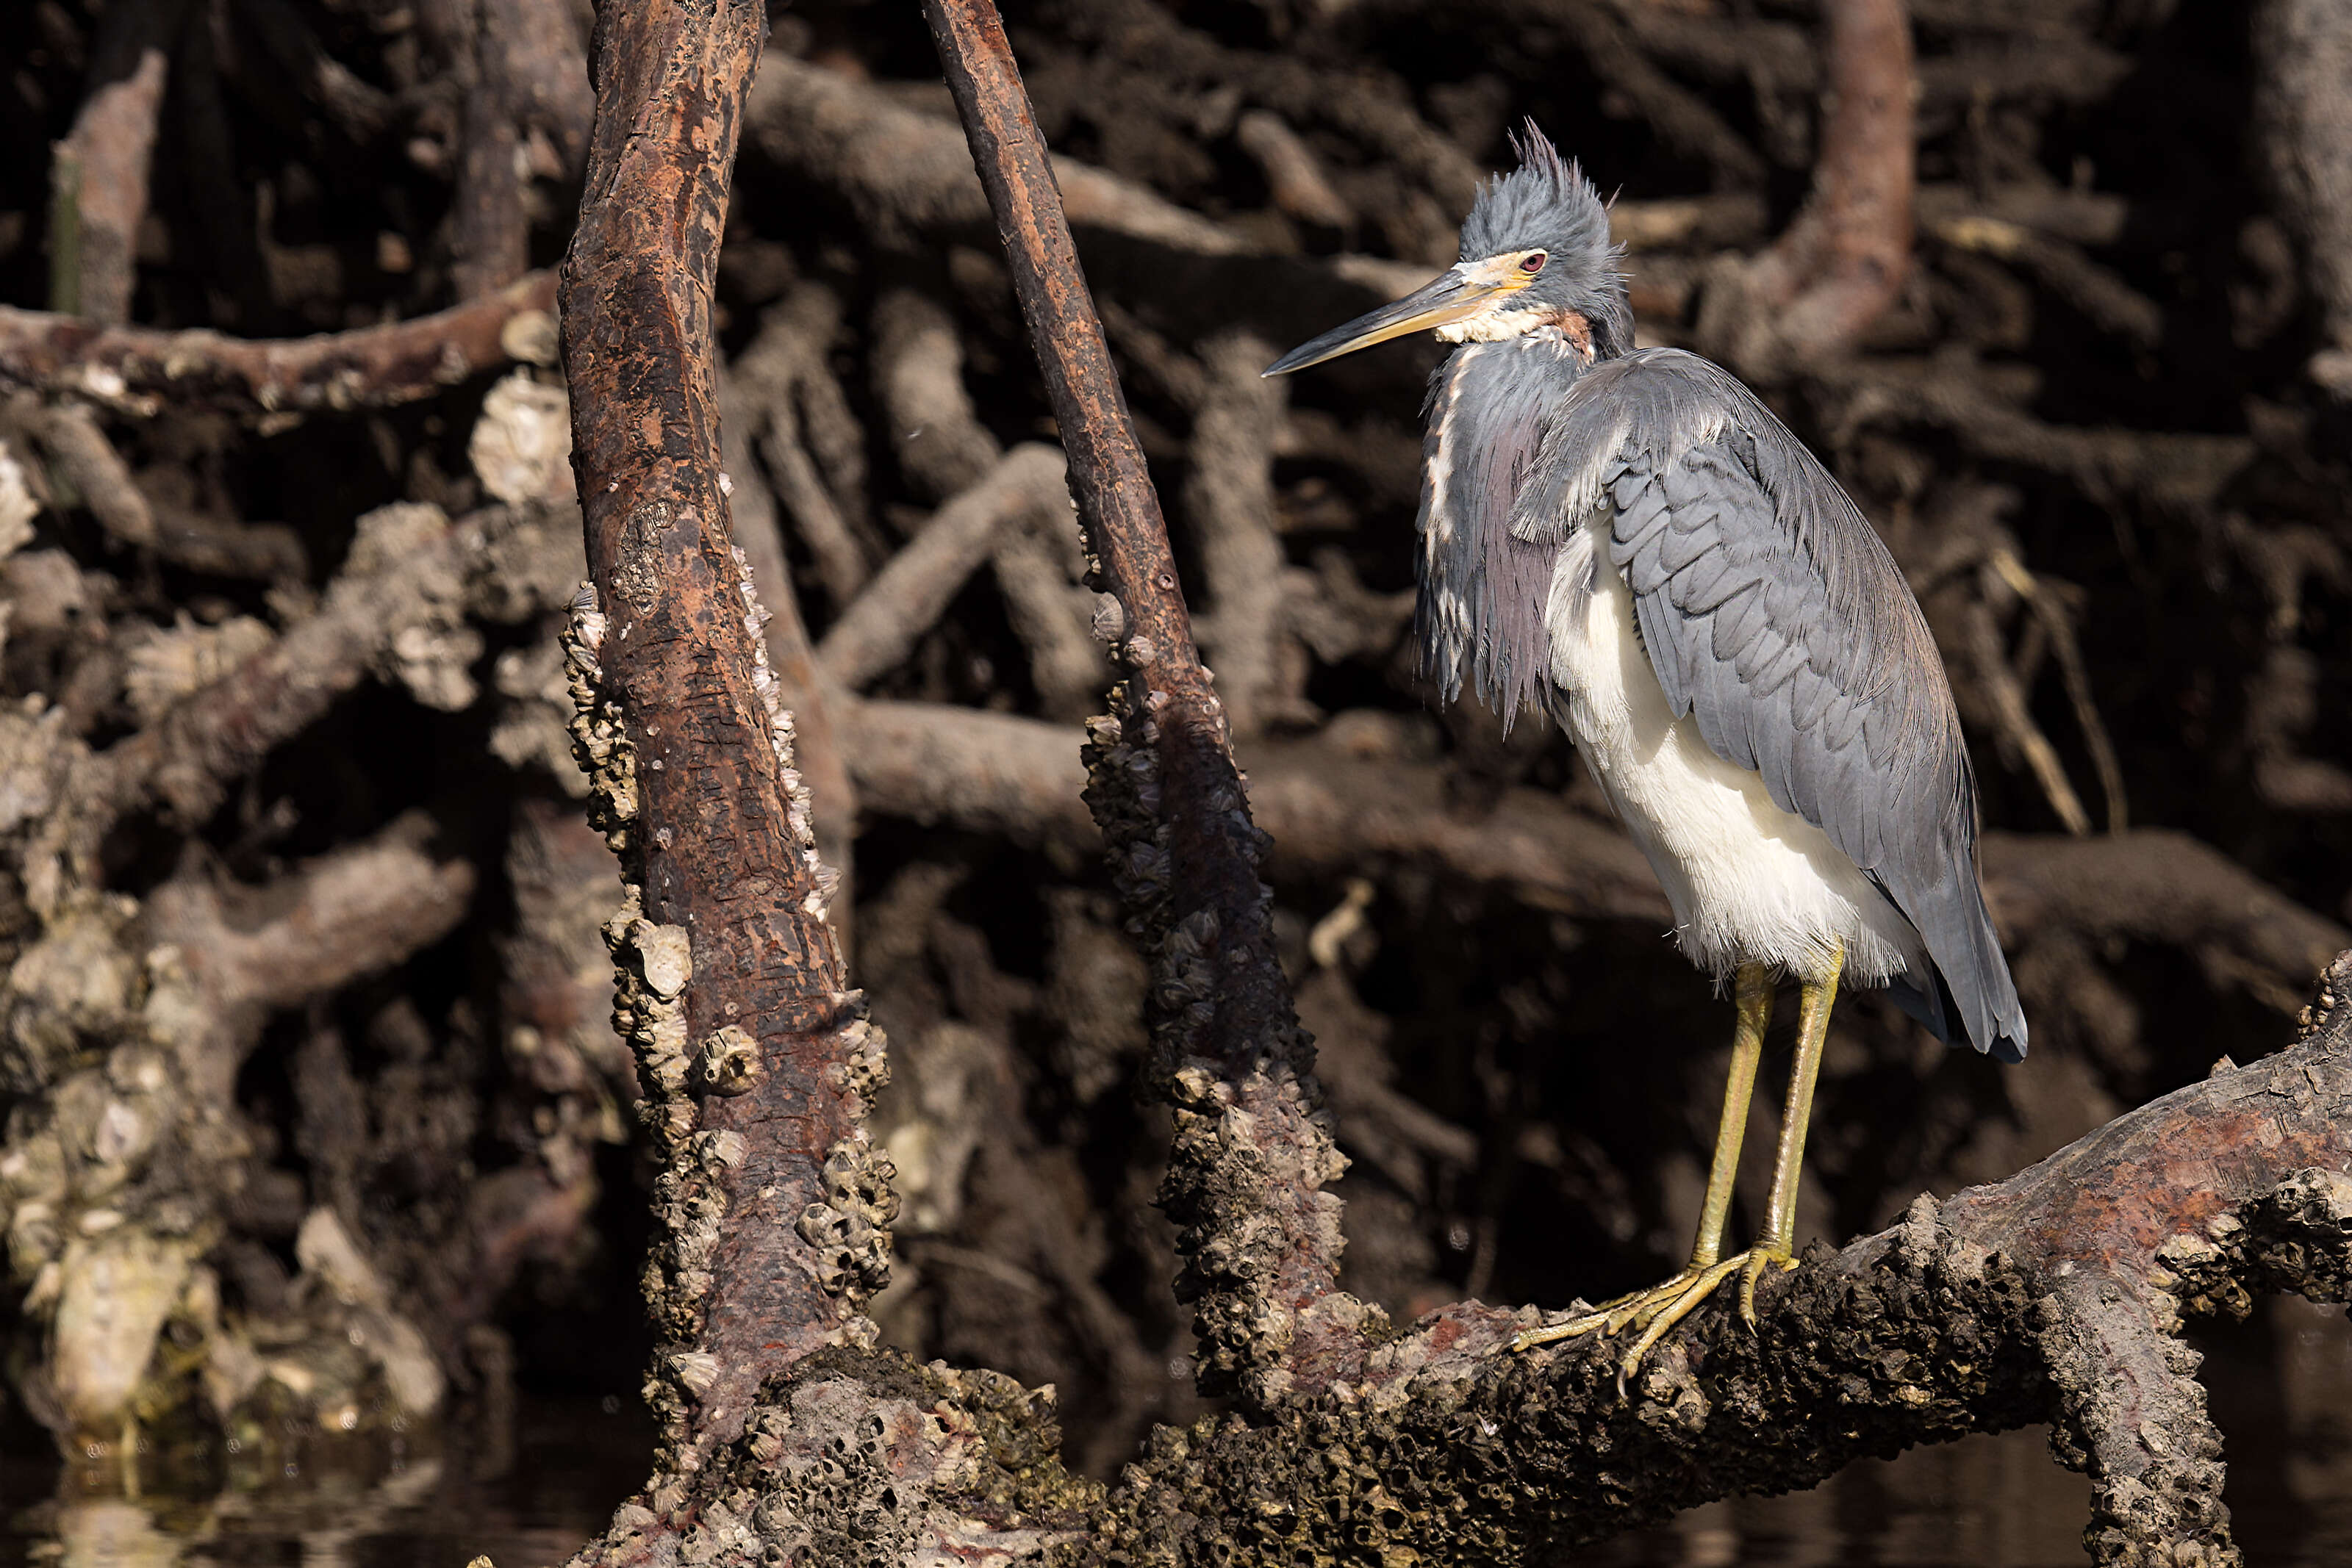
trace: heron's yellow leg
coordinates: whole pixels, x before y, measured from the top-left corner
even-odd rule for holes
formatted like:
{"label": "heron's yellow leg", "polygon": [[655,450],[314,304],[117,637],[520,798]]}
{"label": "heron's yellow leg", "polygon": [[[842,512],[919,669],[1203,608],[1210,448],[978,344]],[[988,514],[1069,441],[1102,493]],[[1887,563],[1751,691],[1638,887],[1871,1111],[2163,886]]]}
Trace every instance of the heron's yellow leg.
{"label": "heron's yellow leg", "polygon": [[1844,962],[1842,941],[1834,944],[1826,977],[1801,985],[1799,1047],[1790,1080],[1764,1234],[1747,1257],[1741,1290],[1741,1314],[1752,1327],[1756,1322],[1754,1294],[1757,1281],[1767,1267],[1794,1268],[1793,1235],[1803,1152],[1831,1012]]}
{"label": "heron's yellow leg", "polygon": [[1757,1281],[1768,1267],[1793,1268],[1796,1262],[1791,1245],[1802,1152],[1826,1036],[1827,1023],[1843,962],[1843,941],[1833,942],[1826,977],[1801,983],[1799,1048],[1790,1075],[1764,1235],[1749,1250],[1717,1263],[1693,1281],[1679,1298],[1650,1315],[1642,1333],[1620,1362],[1618,1380],[1621,1390],[1637,1370],[1647,1351],[1701,1303],[1734,1272],[1741,1273],[1740,1313],[1752,1329],[1755,1325],[1754,1292]]}
{"label": "heron's yellow leg", "polygon": [[1774,986],[1769,970],[1759,963],[1739,967],[1735,982],[1737,1018],[1732,1058],[1701,1218],[1688,1274],[1701,1274],[1717,1261],[1733,1197],[1739,1155],[1774,997]]}
{"label": "heron's yellow leg", "polygon": [[1701,1218],[1689,1266],[1664,1283],[1610,1301],[1592,1312],[1521,1333],[1513,1341],[1514,1351],[1598,1332],[1612,1335],[1635,1323],[1649,1324],[1657,1314],[1672,1312],[1668,1327],[1715,1290],[1741,1260],[1719,1264],[1723,1233],[1731,1206],[1740,1150],[1775,991],[1769,969],[1759,963],[1740,966],[1735,982],[1737,1018],[1733,1052]]}

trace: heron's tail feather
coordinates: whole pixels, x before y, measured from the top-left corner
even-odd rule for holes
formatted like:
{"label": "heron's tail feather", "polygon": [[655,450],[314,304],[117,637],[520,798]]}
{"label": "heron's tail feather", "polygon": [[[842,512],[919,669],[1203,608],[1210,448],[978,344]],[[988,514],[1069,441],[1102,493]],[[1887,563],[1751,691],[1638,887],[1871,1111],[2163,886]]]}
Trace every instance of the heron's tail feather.
{"label": "heron's tail feather", "polygon": [[1954,1032],[1958,1027],[1957,1009],[1940,973],[1931,967],[1924,981],[1906,973],[1894,976],[1885,986],[1890,998],[1904,1012],[1948,1046],[1954,1042]]}
{"label": "heron's tail feather", "polygon": [[1978,1050],[2007,1063],[2023,1061],[2029,1032],[2015,988],[1972,867],[1969,873],[1947,877],[1929,888],[1896,891],[1895,899],[1921,935],[1936,973],[1925,980],[1913,976],[1898,986],[1895,1000],[1948,1042],[1960,1044],[1959,1032]]}

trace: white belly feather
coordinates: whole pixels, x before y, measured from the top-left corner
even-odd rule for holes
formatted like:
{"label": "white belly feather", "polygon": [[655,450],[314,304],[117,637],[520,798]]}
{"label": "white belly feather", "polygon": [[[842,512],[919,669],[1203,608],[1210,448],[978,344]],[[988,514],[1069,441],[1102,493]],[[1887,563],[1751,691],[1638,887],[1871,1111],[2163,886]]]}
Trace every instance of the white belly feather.
{"label": "white belly feather", "polygon": [[1571,533],[1557,561],[1545,613],[1552,648],[1555,713],[1655,871],[1674,908],[1679,946],[1695,963],[1721,979],[1742,962],[1761,961],[1802,979],[1824,974],[1833,937],[1843,941],[1847,976],[1857,986],[1878,986],[1906,969],[1925,973],[1923,945],[1910,925],[1821,830],[1773,803],[1759,775],[1719,758],[1702,739],[1692,718],[1676,721],[1637,635],[1631,591],[1607,559],[1607,520],[1601,516]]}

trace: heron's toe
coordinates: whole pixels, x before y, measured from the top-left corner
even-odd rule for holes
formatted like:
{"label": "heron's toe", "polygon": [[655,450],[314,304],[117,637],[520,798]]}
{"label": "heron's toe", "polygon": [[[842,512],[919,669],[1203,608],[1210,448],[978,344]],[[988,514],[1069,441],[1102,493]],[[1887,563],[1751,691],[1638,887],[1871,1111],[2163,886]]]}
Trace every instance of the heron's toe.
{"label": "heron's toe", "polygon": [[1750,1254],[1741,1254],[1685,1276],[1681,1290],[1672,1298],[1649,1308],[1644,1329],[1620,1363],[1617,1380],[1621,1396],[1649,1351],[1666,1334],[1714,1294],[1733,1272],[1740,1269]]}
{"label": "heron's toe", "polygon": [[1605,1302],[1599,1307],[1517,1334],[1509,1346],[1515,1352],[1595,1333],[1612,1338],[1630,1328],[1646,1328],[1659,1313],[1674,1306],[1704,1271],[1687,1268],[1664,1282]]}
{"label": "heron's toe", "polygon": [[1754,1278],[1772,1263],[1793,1266],[1788,1255],[1759,1249],[1738,1254],[1704,1268],[1689,1268],[1658,1285],[1612,1301],[1595,1310],[1517,1333],[1509,1345],[1514,1352],[1593,1334],[1612,1338],[1632,1329],[1639,1334],[1619,1362],[1617,1380],[1621,1396],[1652,1348],[1708,1299],[1736,1273],[1745,1271],[1742,1294],[1743,1311],[1751,1300]]}
{"label": "heron's toe", "polygon": [[1702,1269],[1688,1269],[1659,1285],[1614,1301],[1596,1310],[1517,1333],[1509,1346],[1514,1352],[1591,1334],[1613,1337],[1632,1328],[1640,1332],[1619,1362],[1616,1379],[1622,1396],[1652,1349],[1736,1274],[1740,1276],[1738,1311],[1752,1331],[1758,1325],[1753,1299],[1757,1281],[1769,1269],[1793,1270],[1798,1260],[1786,1249],[1761,1245]]}
{"label": "heron's toe", "polygon": [[1758,1281],[1768,1268],[1778,1268],[1784,1271],[1795,1269],[1799,1260],[1787,1249],[1760,1246],[1750,1249],[1745,1256],[1740,1291],[1739,1309],[1742,1319],[1752,1332],[1757,1330],[1759,1322],[1755,1307],[1755,1293]]}

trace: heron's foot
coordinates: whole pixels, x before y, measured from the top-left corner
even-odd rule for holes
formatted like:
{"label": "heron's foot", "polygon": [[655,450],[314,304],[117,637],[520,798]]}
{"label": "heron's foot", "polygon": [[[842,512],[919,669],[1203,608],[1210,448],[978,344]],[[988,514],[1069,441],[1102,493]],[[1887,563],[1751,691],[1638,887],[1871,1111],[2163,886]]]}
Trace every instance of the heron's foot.
{"label": "heron's foot", "polygon": [[1612,1338],[1629,1329],[1646,1330],[1664,1314],[1672,1313],[1675,1322],[1711,1293],[1744,1260],[1744,1255],[1702,1269],[1689,1266],[1660,1284],[1612,1300],[1587,1312],[1519,1333],[1509,1346],[1514,1352],[1595,1333]]}
{"label": "heron's foot", "polygon": [[1659,1285],[1613,1301],[1588,1313],[1519,1333],[1511,1343],[1513,1352],[1594,1333],[1612,1338],[1632,1328],[1639,1334],[1620,1361],[1617,1378],[1621,1394],[1650,1350],[1735,1274],[1741,1275],[1740,1312],[1751,1330],[1755,1327],[1754,1293],[1756,1281],[1768,1268],[1793,1269],[1796,1260],[1784,1249],[1759,1246],[1702,1269],[1688,1268]]}

